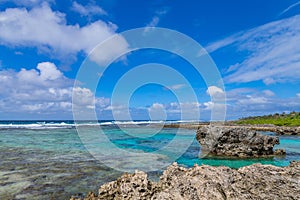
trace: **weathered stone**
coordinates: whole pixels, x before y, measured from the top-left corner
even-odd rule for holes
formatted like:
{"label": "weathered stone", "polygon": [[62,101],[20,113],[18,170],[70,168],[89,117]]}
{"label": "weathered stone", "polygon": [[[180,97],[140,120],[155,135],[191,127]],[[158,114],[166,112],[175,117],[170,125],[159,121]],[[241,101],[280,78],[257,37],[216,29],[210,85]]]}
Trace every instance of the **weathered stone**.
{"label": "weathered stone", "polygon": [[146,174],[142,172],[137,172],[133,174],[125,174],[117,180],[106,184],[100,187],[98,196],[93,195],[85,198],[87,200],[114,199],[142,199],[169,200],[192,199],[190,200],[223,199],[235,200],[244,199],[270,200],[279,199],[300,199],[300,161],[296,162],[292,162],[289,167],[278,167],[270,165],[255,164],[237,169],[232,169],[224,166],[216,167],[203,165],[199,166],[195,165],[193,168],[187,169],[179,166],[175,163],[165,170],[158,183],[154,183],[148,180]]}
{"label": "weathered stone", "polygon": [[274,151],[274,155],[278,155],[281,156],[286,155],[286,151],[283,149],[277,149]]}
{"label": "weathered stone", "polygon": [[99,192],[99,199],[142,199],[149,199],[152,193],[152,186],[151,182],[147,179],[147,174],[141,171],[137,171],[133,174],[125,174],[115,181],[111,182],[100,187]]}
{"label": "weathered stone", "polygon": [[279,144],[279,138],[274,136],[270,136],[261,134],[253,130],[241,127],[235,127],[213,126],[200,126],[197,132],[196,138],[201,145],[201,149],[203,156],[211,156],[234,157],[239,158],[256,157],[260,157],[274,155],[274,151],[273,148],[275,144]]}

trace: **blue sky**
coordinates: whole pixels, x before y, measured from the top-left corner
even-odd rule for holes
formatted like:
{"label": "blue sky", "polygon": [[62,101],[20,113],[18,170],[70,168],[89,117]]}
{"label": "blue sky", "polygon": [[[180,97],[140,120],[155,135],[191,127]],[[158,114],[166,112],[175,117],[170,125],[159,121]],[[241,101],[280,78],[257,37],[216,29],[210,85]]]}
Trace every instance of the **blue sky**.
{"label": "blue sky", "polygon": [[[260,115],[278,112],[300,111],[300,0],[275,0],[271,1],[245,0],[179,1],[156,0],[152,1],[140,0],[127,1],[123,0],[79,1],[67,0],[63,1],[51,0],[46,1],[36,0],[0,0],[0,119],[72,119],[72,104],[87,110],[94,109],[100,119],[113,119],[112,110],[118,119],[127,119],[126,112],[128,106],[132,119],[180,119],[181,108],[188,113],[187,119],[195,119],[196,111],[200,110],[200,119],[209,120],[213,108],[222,110],[226,106],[226,119],[235,119],[251,115]],[[141,27],[161,27],[177,31],[190,37],[203,46],[214,61],[223,79],[224,89],[218,85],[206,85],[205,82],[185,60],[174,54],[160,50],[148,49],[132,52],[120,58],[110,65],[105,72],[97,73],[100,81],[96,92],[83,83],[72,90],[78,71],[93,48],[108,38],[124,31]],[[188,85],[163,73],[157,75],[166,77],[167,85],[149,84],[139,87],[126,102],[119,91],[119,98],[112,105],[112,95],[116,84],[121,77],[135,67],[147,63],[161,63],[176,70],[185,77],[197,96],[197,100],[189,98]],[[102,53],[101,59],[111,58],[118,48],[127,48],[126,41],[121,38],[114,47]],[[215,102],[211,99],[226,96],[226,104]],[[136,74],[136,78],[146,79],[149,74]],[[72,102],[73,91],[81,98]],[[175,94],[181,95],[183,100],[179,101]],[[125,84],[121,91],[127,90]]]}

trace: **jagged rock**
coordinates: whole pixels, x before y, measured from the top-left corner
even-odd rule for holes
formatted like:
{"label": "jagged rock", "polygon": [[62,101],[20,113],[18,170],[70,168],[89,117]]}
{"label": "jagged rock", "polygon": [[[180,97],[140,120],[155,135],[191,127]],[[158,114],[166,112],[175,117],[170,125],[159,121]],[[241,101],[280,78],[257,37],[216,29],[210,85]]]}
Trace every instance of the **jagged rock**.
{"label": "jagged rock", "polygon": [[273,131],[280,135],[300,135],[300,127],[276,127],[276,130]]}
{"label": "jagged rock", "polygon": [[274,155],[278,155],[281,156],[286,155],[286,151],[283,149],[277,149],[274,151]]}
{"label": "jagged rock", "polygon": [[300,161],[296,162],[292,162],[288,167],[278,167],[270,165],[255,164],[237,169],[232,169],[224,166],[216,167],[203,165],[199,166],[195,165],[193,168],[187,169],[179,166],[175,163],[165,170],[158,183],[154,183],[148,180],[146,174],[142,172],[137,172],[133,174],[125,174],[117,180],[106,184],[100,187],[98,196],[94,194],[85,198],[85,200],[116,199],[135,199],[176,200],[187,199],[192,200],[209,199],[226,199],[230,200],[249,199],[265,200],[284,199],[300,199]]}
{"label": "jagged rock", "polygon": [[268,131],[273,132],[279,135],[300,135],[300,126],[296,127],[291,126],[277,126],[269,124],[259,124],[255,125],[232,125],[230,126],[240,127],[244,127],[252,130],[261,131]]}
{"label": "jagged rock", "polygon": [[197,132],[196,138],[201,145],[201,149],[203,156],[213,156],[234,157],[241,158],[254,157],[258,157],[274,155],[274,151],[273,148],[275,144],[279,144],[279,138],[277,137],[265,135],[259,133],[253,130],[241,127],[235,127],[213,126],[200,126]]}
{"label": "jagged rock", "polygon": [[143,200],[144,199],[149,199],[152,193],[152,184],[147,178],[147,174],[141,171],[137,171],[133,174],[125,174],[115,181],[111,182],[100,187],[99,192],[99,198],[102,199],[139,199]]}

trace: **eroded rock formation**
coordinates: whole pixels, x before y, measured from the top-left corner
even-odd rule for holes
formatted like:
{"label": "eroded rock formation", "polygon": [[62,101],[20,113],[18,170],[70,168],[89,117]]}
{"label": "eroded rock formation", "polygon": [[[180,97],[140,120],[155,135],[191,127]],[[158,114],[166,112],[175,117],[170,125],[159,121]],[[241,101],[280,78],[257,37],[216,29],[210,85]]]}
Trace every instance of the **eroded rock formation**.
{"label": "eroded rock formation", "polygon": [[260,157],[269,156],[277,154],[283,155],[285,153],[284,150],[280,150],[274,151],[273,149],[274,145],[279,144],[279,138],[274,136],[265,135],[261,134],[256,131],[241,127],[235,127],[213,126],[200,126],[197,132],[196,138],[201,145],[202,156],[213,156],[234,157],[239,158],[256,157]]}
{"label": "eroded rock formation", "polygon": [[89,193],[85,200],[115,199],[156,199],[162,200],[166,199],[171,200],[187,199],[191,200],[210,199],[230,199],[234,200],[245,199],[268,199],[272,200],[277,199],[300,199],[300,161],[296,162],[292,162],[288,167],[278,167],[270,165],[266,165],[256,164],[238,169],[233,169],[223,166],[217,167],[202,165],[187,169],[179,166],[175,163],[167,168],[161,177],[159,182],[153,182],[147,179],[147,174],[138,170],[133,174],[125,174],[117,180],[101,186],[97,195],[93,193]]}

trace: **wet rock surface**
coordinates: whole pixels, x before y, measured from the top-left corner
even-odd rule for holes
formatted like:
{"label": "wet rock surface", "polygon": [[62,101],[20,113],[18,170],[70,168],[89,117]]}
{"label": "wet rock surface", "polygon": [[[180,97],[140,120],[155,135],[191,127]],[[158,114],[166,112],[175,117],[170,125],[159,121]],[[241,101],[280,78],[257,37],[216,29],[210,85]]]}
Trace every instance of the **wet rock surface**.
{"label": "wet rock surface", "polygon": [[[147,174],[138,170],[133,174],[125,174],[116,180],[101,186],[97,195],[93,193],[89,193],[85,200],[119,199],[172,199],[176,200],[183,199],[231,199],[235,200],[242,199],[300,199],[300,161],[295,161],[286,167],[277,167],[270,165],[255,164],[237,169],[232,169],[224,166],[216,167],[204,165],[200,166],[195,165],[193,168],[187,169],[179,166],[175,163],[167,168],[161,177],[159,182],[152,182],[147,178]],[[73,200],[82,198],[70,198]]]}
{"label": "wet rock surface", "polygon": [[278,150],[274,153],[273,147],[277,144],[279,144],[279,138],[274,136],[265,135],[261,134],[256,131],[247,128],[241,127],[236,127],[214,126],[200,126],[197,131],[196,138],[201,145],[202,156],[212,156],[233,157],[240,158],[261,157],[279,155],[284,155],[286,151],[282,150]]}

